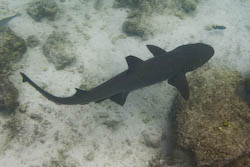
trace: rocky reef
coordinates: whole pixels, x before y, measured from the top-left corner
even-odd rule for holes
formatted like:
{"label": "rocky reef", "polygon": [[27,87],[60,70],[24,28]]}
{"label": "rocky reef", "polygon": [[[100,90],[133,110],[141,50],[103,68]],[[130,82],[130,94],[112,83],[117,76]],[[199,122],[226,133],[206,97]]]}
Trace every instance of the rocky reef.
{"label": "rocky reef", "polygon": [[17,108],[18,104],[17,97],[18,99],[18,92],[13,83],[9,80],[8,76],[13,69],[14,69],[14,65],[19,61],[20,61],[27,49],[25,41],[20,37],[15,34],[10,28],[4,27],[0,33],[0,108],[1,112],[11,113],[12,112]]}
{"label": "rocky reef", "polygon": [[53,63],[54,64],[56,69],[59,70],[63,69],[68,66],[69,66],[75,62],[76,57],[74,52],[73,51],[73,45],[71,41],[67,38],[67,33],[65,32],[53,32],[52,35],[51,33],[43,46],[43,54],[45,55],[49,62]]}
{"label": "rocky reef", "polygon": [[188,77],[191,95],[189,101],[185,101],[179,96],[174,103],[172,111],[175,113],[176,123],[176,129],[177,145],[184,149],[193,152],[197,167],[232,167],[230,166],[239,167],[244,166],[245,162],[249,162],[250,144],[250,110],[247,104],[242,97],[239,96],[239,88],[243,85],[243,80],[238,72],[232,71],[226,68],[214,66],[210,68],[204,67],[191,73]]}
{"label": "rocky reef", "polygon": [[26,51],[27,48],[24,39],[23,39],[15,34],[10,28],[5,28],[1,31],[0,32],[0,74],[4,74],[8,73],[14,63],[18,62],[23,56]]}
{"label": "rocky reef", "polygon": [[7,112],[9,113],[13,112],[17,107],[19,104],[17,100],[18,98],[18,92],[14,85],[9,80],[7,75],[0,74],[0,111],[4,111],[6,114]]}
{"label": "rocky reef", "polygon": [[28,38],[26,40],[27,46],[31,48],[33,48],[39,45],[40,41],[37,36],[33,35],[32,35],[28,36]]}
{"label": "rocky reef", "polygon": [[26,10],[29,15],[36,21],[41,21],[41,19],[46,18],[50,20],[54,20],[59,10],[57,3],[56,4],[55,0],[36,0],[36,1],[29,3],[27,8]]}
{"label": "rocky reef", "polygon": [[[199,0],[146,0],[115,0],[113,6],[116,8],[128,8],[129,10],[127,19],[123,24],[122,28],[123,32],[127,34],[129,36],[138,36],[142,38],[146,39],[148,36],[153,34],[153,27],[150,23],[150,17],[151,17],[153,13],[158,13],[162,14],[166,11],[172,11],[172,13],[177,15],[176,13],[189,13],[195,10],[197,6]],[[182,15],[183,14],[178,14],[178,15]]]}

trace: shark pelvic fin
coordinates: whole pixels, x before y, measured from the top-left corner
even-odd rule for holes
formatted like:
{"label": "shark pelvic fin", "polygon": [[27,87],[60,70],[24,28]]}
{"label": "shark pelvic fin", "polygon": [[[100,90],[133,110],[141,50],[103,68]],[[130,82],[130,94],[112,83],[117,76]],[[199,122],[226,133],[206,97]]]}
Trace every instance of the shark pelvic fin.
{"label": "shark pelvic fin", "polygon": [[177,75],[173,77],[168,80],[168,83],[177,88],[178,90],[186,101],[187,100],[189,99],[189,88],[188,83],[186,77],[184,73],[181,73],[177,74]]}
{"label": "shark pelvic fin", "polygon": [[143,63],[143,59],[142,61],[141,59],[131,55],[129,56],[127,56],[126,59],[129,69],[129,71],[133,71],[133,69],[135,69],[138,65]]}
{"label": "shark pelvic fin", "polygon": [[115,95],[111,97],[110,96],[110,100],[111,100],[116,103],[122,106],[125,104],[127,96],[128,96],[128,92],[124,92],[126,93],[120,93]]}
{"label": "shark pelvic fin", "polygon": [[158,47],[153,45],[146,45],[146,46],[153,55],[155,57],[161,56],[167,53],[164,49]]}

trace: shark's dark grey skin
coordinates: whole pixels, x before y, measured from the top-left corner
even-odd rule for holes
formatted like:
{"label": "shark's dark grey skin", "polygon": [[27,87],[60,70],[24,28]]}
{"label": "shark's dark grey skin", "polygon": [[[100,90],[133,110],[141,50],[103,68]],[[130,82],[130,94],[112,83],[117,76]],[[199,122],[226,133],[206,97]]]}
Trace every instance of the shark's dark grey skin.
{"label": "shark's dark grey skin", "polygon": [[1,28],[8,24],[8,22],[12,20],[14,18],[18,16],[22,16],[20,15],[22,14],[18,13],[16,15],[5,18],[0,20],[0,28]]}
{"label": "shark's dark grey skin", "polygon": [[154,56],[154,57],[144,61],[134,56],[127,56],[126,60],[128,64],[128,70],[121,73],[100,85],[88,91],[76,89],[76,93],[72,96],[68,97],[57,97],[49,93],[42,89],[24,74],[22,72],[21,74],[23,78],[23,82],[27,82],[37,90],[48,99],[58,104],[66,104],[70,105],[75,104],[87,104],[91,102],[99,102],[104,100],[109,99],[123,106],[129,93],[134,90],[160,82],[168,79],[168,83],[176,87],[184,98],[184,99],[188,100],[189,96],[189,88],[185,73],[193,70],[201,66],[205,63],[212,57],[214,53],[214,49],[210,46],[206,44],[201,43],[197,43],[193,44],[183,45],[178,47],[172,51],[168,52],[156,46],[151,45],[147,45],[147,47]]}

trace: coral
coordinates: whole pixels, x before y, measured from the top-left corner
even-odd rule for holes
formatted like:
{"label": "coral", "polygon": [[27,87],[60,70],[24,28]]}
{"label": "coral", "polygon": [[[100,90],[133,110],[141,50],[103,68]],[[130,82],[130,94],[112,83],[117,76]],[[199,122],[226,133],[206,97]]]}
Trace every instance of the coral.
{"label": "coral", "polygon": [[54,20],[57,13],[58,13],[59,9],[57,3],[56,4],[55,0],[39,0],[32,2],[28,4],[27,12],[34,20],[39,21],[43,18],[46,18],[50,20]]}
{"label": "coral", "polygon": [[51,33],[43,46],[43,54],[45,55],[49,62],[53,63],[54,64],[56,69],[59,70],[63,69],[68,66],[74,63],[76,58],[75,59],[75,55],[73,52],[73,44],[67,38],[67,33],[63,32],[53,32],[52,35]]}
{"label": "coral", "polygon": [[180,1],[181,7],[186,13],[189,13],[195,10],[197,6],[198,0],[182,0]]}
{"label": "coral", "polygon": [[149,7],[151,8],[155,8],[159,9],[160,5],[162,7],[166,7],[166,2],[168,1],[162,0],[115,0],[113,6],[116,8],[126,7],[134,9],[138,9],[138,7],[141,11],[142,12]]}
{"label": "coral", "polygon": [[198,0],[145,0],[115,0],[113,6],[113,7],[118,8],[129,8],[128,19],[124,22],[122,27],[124,32],[128,35],[131,36],[138,36],[143,38],[153,32],[153,27],[149,24],[151,17],[153,13],[163,13],[166,9],[174,11],[175,14],[178,14],[178,16],[182,16],[178,11],[184,11],[185,13],[189,13],[195,10],[198,2]]}
{"label": "coral", "polygon": [[7,73],[11,67],[12,64],[22,59],[24,53],[25,53],[27,48],[26,45],[25,40],[20,37],[19,37],[9,28],[5,28],[1,31],[0,32],[0,74],[5,73]]}
{"label": "coral", "polygon": [[134,18],[135,19],[130,19],[124,22],[122,26],[122,28],[123,32],[124,32],[129,36],[138,36],[143,38],[143,39],[147,38],[148,35],[152,34],[152,31],[150,29],[150,25],[145,24],[143,20],[142,19]]}
{"label": "coral", "polygon": [[238,89],[243,85],[243,80],[239,73],[230,70],[226,68],[213,66],[212,68],[207,69],[204,67],[199,70],[192,72],[188,77],[190,88],[190,93],[191,95],[189,101],[184,101],[179,95],[173,107],[173,111],[176,112],[177,142],[178,145],[185,149],[193,152],[195,156],[197,167],[223,167],[244,155],[250,154],[250,133],[249,135],[250,128],[249,119],[245,119],[250,117],[250,109],[246,103],[238,94]]}
{"label": "coral", "polygon": [[85,160],[92,161],[93,161],[95,157],[95,155],[93,151],[91,152],[89,152],[85,158],[87,159]]}
{"label": "coral", "polygon": [[32,35],[28,36],[28,37],[26,41],[27,45],[27,46],[33,48],[39,45],[40,41],[39,41],[38,37],[35,36],[35,35]]}
{"label": "coral", "polygon": [[124,7],[129,8],[130,10],[128,14],[128,19],[123,23],[122,28],[123,32],[124,32],[129,36],[138,36],[145,39],[149,35],[151,35],[153,31],[152,29],[152,25],[149,24],[150,16],[155,12],[159,12],[166,8],[166,1],[160,0],[144,0],[146,1],[140,0],[115,0],[113,6],[117,8]]}
{"label": "coral", "polygon": [[239,158],[229,165],[224,166],[226,167],[248,167],[250,163],[250,153],[249,155],[245,155]]}
{"label": "coral", "polygon": [[8,75],[0,75],[0,111],[5,111],[9,113],[14,112],[17,107],[19,104],[17,100],[18,98],[18,92],[16,88],[14,86],[9,80],[7,76]]}
{"label": "coral", "polygon": [[100,10],[104,5],[104,0],[96,0],[94,4],[94,8],[97,10]]}
{"label": "coral", "polygon": [[138,4],[139,0],[115,0],[113,6],[116,8],[127,7],[131,7],[136,6],[134,7],[138,6]]}
{"label": "coral", "polygon": [[161,138],[161,133],[158,131],[155,132],[155,129],[154,131],[150,129],[142,131],[141,136],[142,134],[143,139],[143,143],[148,147],[157,148],[160,146]]}

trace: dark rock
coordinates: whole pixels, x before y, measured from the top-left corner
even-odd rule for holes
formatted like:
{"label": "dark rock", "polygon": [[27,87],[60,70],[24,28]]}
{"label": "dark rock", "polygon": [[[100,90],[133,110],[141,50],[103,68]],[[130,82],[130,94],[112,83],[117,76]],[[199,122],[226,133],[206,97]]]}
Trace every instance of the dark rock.
{"label": "dark rock", "polygon": [[16,88],[14,86],[9,80],[7,76],[8,75],[0,75],[0,111],[4,111],[9,113],[13,112],[17,108],[19,104],[17,100],[18,98],[18,92]]}
{"label": "dark rock", "polygon": [[198,0],[182,0],[180,1],[182,9],[187,13],[189,13],[195,10],[197,6],[198,2]]}
{"label": "dark rock", "polygon": [[238,72],[231,71],[228,69],[220,67],[213,67],[207,70],[205,67],[191,73],[188,77],[190,88],[190,98],[188,101],[184,101],[180,96],[178,96],[172,110],[176,112],[177,134],[177,144],[186,150],[188,150],[194,153],[197,167],[224,167],[239,158],[250,153],[250,123],[248,118],[250,117],[250,110],[246,102],[238,95],[237,90],[243,84],[243,80]]}
{"label": "dark rock", "polygon": [[129,10],[128,14],[128,18],[123,24],[122,28],[125,33],[129,36],[138,36],[144,38],[145,38],[145,35],[151,34],[154,32],[153,25],[149,24],[153,14],[158,13],[156,14],[161,14],[165,13],[166,10],[171,11],[176,15],[180,16],[178,17],[182,17],[184,16],[178,12],[185,13],[189,13],[195,10],[199,0],[115,0],[113,6],[113,7],[118,8],[128,8]]}
{"label": "dark rock", "polygon": [[27,45],[27,46],[33,48],[39,45],[40,41],[39,41],[38,37],[35,36],[35,35],[32,35],[28,36],[28,37],[26,41]]}
{"label": "dark rock", "polygon": [[7,73],[8,73],[9,69],[11,69],[11,65],[16,62],[20,60],[23,56],[23,55],[26,51],[27,47],[25,42],[22,38],[17,36],[10,28],[5,28],[1,31],[0,32],[0,74]]}
{"label": "dark rock", "polygon": [[73,45],[71,41],[67,39],[67,33],[63,32],[53,32],[52,35],[51,33],[43,46],[43,53],[46,57],[48,60],[50,62],[54,64],[56,69],[59,70],[63,69],[68,66],[74,63],[76,58],[75,54],[73,51]]}
{"label": "dark rock", "polygon": [[249,155],[245,155],[239,158],[229,165],[225,166],[226,167],[249,167],[250,163],[250,153]]}
{"label": "dark rock", "polygon": [[42,18],[46,18],[50,20],[54,20],[59,10],[57,3],[56,4],[55,0],[37,0],[28,4],[28,8],[26,9],[28,14],[36,21],[40,21]]}
{"label": "dark rock", "polygon": [[122,28],[123,32],[124,32],[129,36],[136,36],[143,37],[148,34],[149,31],[147,27],[143,26],[144,25],[139,23],[142,21],[138,20],[135,20],[137,19],[131,20],[132,19],[125,21],[123,24]]}
{"label": "dark rock", "polygon": [[146,146],[154,148],[158,148],[160,145],[161,139],[161,135],[162,137],[161,133],[150,130],[143,130],[141,134],[143,138],[143,142]]}
{"label": "dark rock", "polygon": [[114,130],[118,128],[118,126],[120,123],[120,121],[116,120],[108,120],[110,119],[106,120],[102,123],[105,125],[109,128]]}
{"label": "dark rock", "polygon": [[104,5],[104,0],[96,0],[94,4],[94,8],[97,10],[103,9],[102,8]]}

